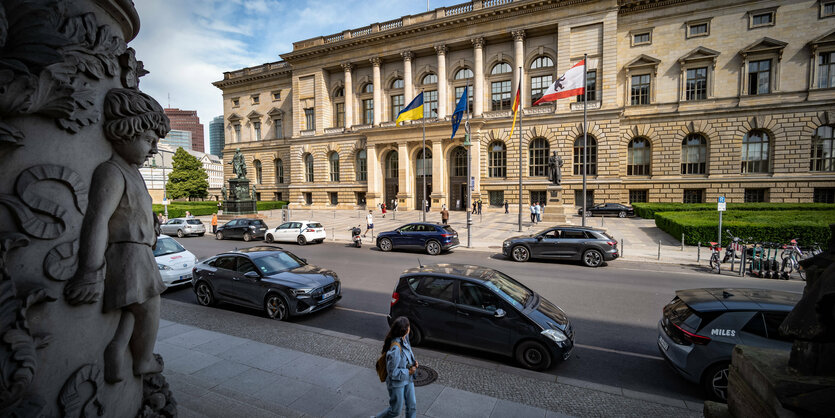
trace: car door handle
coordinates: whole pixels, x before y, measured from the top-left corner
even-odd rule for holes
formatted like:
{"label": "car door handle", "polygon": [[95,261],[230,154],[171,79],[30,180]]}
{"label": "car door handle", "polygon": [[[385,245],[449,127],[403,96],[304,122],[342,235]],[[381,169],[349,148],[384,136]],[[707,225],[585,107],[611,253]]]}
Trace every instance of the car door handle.
{"label": "car door handle", "polygon": [[234,276],[233,275],[232,280],[237,281],[241,280],[240,279],[239,277]]}
{"label": "car door handle", "polygon": [[459,310],[457,310],[457,313],[463,316],[467,316],[467,317],[471,315],[467,312]]}
{"label": "car door handle", "polygon": [[424,301],[420,301],[420,300],[416,302],[418,304],[422,306],[428,306],[430,305],[429,302]]}

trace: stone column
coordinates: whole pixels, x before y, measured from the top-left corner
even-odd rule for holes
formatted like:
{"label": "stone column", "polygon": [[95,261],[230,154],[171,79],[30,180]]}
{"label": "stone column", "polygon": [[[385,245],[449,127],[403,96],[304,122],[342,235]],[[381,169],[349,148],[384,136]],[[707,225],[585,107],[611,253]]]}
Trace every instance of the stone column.
{"label": "stone column", "polygon": [[477,117],[482,115],[484,106],[484,86],[485,82],[484,78],[483,55],[484,39],[480,37],[472,39],[474,55],[474,70],[473,95],[474,99],[473,108],[473,116]]}
{"label": "stone column", "polygon": [[373,98],[374,102],[373,115],[373,124],[378,126],[381,122],[381,112],[382,108],[381,97],[381,77],[380,70],[381,60],[378,56],[370,59],[372,64],[373,78]]}
{"label": "stone column", "polygon": [[345,128],[347,129],[351,127],[353,123],[354,91],[352,81],[352,71],[354,67],[352,63],[343,63],[342,67],[344,71],[344,91],[345,99],[344,103],[345,109]]}
{"label": "stone column", "polygon": [[[471,155],[471,173],[474,178],[474,189],[472,193],[474,198],[477,198],[481,197],[480,183],[482,167],[481,160],[481,136],[479,132],[471,135],[471,145],[470,149]],[[516,140],[518,144],[518,135]],[[469,203],[471,206],[472,202]]]}
{"label": "stone column", "polygon": [[407,142],[402,142],[398,144],[398,199],[405,199],[405,202],[401,202],[398,207],[404,210],[410,210],[415,207],[414,196],[414,177],[415,171],[411,164],[412,160],[409,154],[409,148]]}
{"label": "stone column", "polygon": [[436,45],[435,50],[437,54],[438,72],[438,82],[437,86],[438,96],[438,107],[437,111],[439,120],[446,118],[447,96],[446,91],[447,86],[446,67],[446,53],[448,50],[445,45]]}
{"label": "stone column", "polygon": [[401,53],[404,61],[404,98],[405,102],[404,105],[408,105],[409,102],[413,99],[414,95],[414,86],[412,76],[412,62],[414,58],[414,54],[410,51],[405,51]]}
{"label": "stone column", "polygon": [[[525,31],[521,29],[511,31],[514,39],[514,56],[513,79],[513,84],[512,88],[513,96],[515,97],[516,90],[519,85],[519,80],[525,76],[524,59],[524,49]],[[521,103],[526,105],[529,101],[528,94],[525,92],[529,90],[527,86],[523,86],[521,98]]]}
{"label": "stone column", "polygon": [[383,198],[384,194],[381,186],[382,182],[383,174],[381,170],[379,157],[377,152],[376,145],[372,144],[368,144],[366,147],[367,165],[367,184],[366,203],[367,207],[375,207],[380,201],[378,200]]}
{"label": "stone column", "polygon": [[[433,188],[432,193],[428,196],[433,200],[431,205],[434,212],[440,209],[441,205],[447,203],[446,198],[448,197],[446,193],[446,187],[449,179],[445,172],[446,160],[443,151],[443,145],[442,140],[433,140],[431,147],[432,157],[432,168]],[[438,202],[433,202],[436,198]]]}

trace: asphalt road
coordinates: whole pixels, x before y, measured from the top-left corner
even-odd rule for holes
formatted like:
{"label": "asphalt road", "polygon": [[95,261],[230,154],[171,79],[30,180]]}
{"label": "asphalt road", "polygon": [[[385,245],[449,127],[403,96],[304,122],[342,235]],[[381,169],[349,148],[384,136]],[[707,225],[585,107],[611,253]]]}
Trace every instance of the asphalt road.
{"label": "asphalt road", "polygon": [[[336,307],[292,321],[310,326],[382,340],[388,328],[385,318],[396,281],[402,271],[422,263],[461,263],[482,265],[503,271],[539,293],[562,308],[574,323],[576,347],[571,358],[551,368],[549,373],[581,380],[694,401],[703,400],[700,388],[683,380],[664,362],[657,349],[657,325],[662,307],[672,299],[676,289],[707,287],[754,287],[802,292],[803,282],[741,278],[711,274],[696,266],[692,267],[646,263],[615,261],[594,270],[575,263],[553,261],[517,263],[504,259],[501,254],[459,250],[433,257],[421,253],[399,252],[383,253],[368,245],[358,249],[337,242],[315,245],[280,244],[285,248],[314,264],[332,269],[338,273],[343,285],[343,297]],[[225,251],[262,244],[237,241],[219,241],[206,237],[177,239],[200,259]],[[470,357],[514,364],[512,359],[428,342],[428,347]],[[162,297],[194,303],[196,299],[190,287],[168,290]],[[260,312],[225,304],[210,309],[227,309],[257,316]],[[207,315],[206,328],[211,329],[211,316]]]}

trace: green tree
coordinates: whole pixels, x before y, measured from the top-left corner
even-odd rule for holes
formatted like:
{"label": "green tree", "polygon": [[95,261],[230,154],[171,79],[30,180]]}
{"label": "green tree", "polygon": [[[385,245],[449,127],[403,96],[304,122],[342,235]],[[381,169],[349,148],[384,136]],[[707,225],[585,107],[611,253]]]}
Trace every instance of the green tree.
{"label": "green tree", "polygon": [[173,171],[169,174],[166,186],[167,193],[170,199],[184,198],[205,198],[208,194],[208,176],[201,163],[198,159],[180,147],[178,148],[173,157]]}

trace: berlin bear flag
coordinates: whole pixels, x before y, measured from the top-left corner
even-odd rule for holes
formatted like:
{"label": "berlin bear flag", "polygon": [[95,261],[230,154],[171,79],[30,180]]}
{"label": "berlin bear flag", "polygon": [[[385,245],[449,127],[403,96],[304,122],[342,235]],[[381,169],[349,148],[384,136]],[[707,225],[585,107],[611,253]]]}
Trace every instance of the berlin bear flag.
{"label": "berlin bear flag", "polygon": [[550,102],[555,101],[562,98],[580,95],[584,94],[584,81],[583,76],[586,72],[585,67],[585,59],[572,66],[566,73],[560,77],[552,84],[548,88],[540,99],[533,103],[534,106],[541,103]]}

